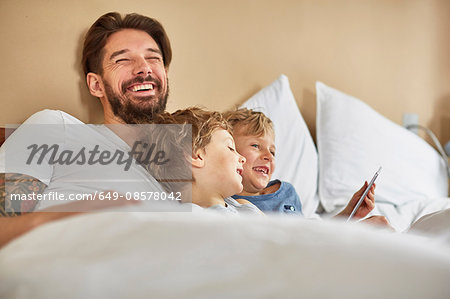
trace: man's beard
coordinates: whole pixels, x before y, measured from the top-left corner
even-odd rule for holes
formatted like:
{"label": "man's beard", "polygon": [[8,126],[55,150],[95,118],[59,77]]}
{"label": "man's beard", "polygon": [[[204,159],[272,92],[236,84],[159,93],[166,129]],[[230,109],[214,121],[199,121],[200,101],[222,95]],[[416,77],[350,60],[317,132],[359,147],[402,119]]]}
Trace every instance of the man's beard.
{"label": "man's beard", "polygon": [[[114,114],[127,124],[140,124],[151,123],[155,116],[161,113],[165,110],[169,93],[169,83],[167,78],[166,91],[161,90],[161,81],[148,77],[146,78],[138,77],[130,81],[128,81],[122,84],[122,91],[123,95],[119,95],[113,91],[112,87],[107,81],[103,80],[105,88],[105,92]],[[125,95],[127,91],[127,87],[134,83],[142,83],[145,82],[152,82],[157,90],[161,92],[160,96],[139,97],[138,101],[146,105],[139,105],[135,100],[131,99]],[[155,102],[151,105],[147,104],[150,102]]]}

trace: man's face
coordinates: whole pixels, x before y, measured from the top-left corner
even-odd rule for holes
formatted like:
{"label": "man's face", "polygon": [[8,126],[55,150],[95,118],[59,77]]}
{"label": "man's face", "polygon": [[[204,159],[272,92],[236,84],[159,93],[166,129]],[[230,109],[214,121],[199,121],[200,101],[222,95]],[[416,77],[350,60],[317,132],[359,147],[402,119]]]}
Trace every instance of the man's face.
{"label": "man's face", "polygon": [[166,70],[164,66],[162,54],[156,42],[145,31],[130,29],[124,29],[113,34],[109,37],[104,49],[103,68],[101,77],[105,88],[105,95],[110,104],[114,114],[126,123],[148,122],[152,120],[155,114],[159,113],[165,110],[168,94],[168,83]]}

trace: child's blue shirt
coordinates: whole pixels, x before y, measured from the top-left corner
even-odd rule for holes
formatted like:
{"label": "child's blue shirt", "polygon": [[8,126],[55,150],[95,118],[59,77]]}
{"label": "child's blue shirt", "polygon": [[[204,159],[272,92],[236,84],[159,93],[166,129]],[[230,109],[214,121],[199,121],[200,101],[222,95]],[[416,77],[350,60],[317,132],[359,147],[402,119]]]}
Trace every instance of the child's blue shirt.
{"label": "child's blue shirt", "polygon": [[294,187],[290,183],[277,180],[272,180],[274,181],[269,182],[268,187],[279,182],[280,186],[276,192],[268,194],[261,195],[249,196],[233,195],[232,197],[235,199],[241,198],[249,201],[258,207],[261,211],[266,212],[270,212],[292,214],[298,214],[302,215],[302,206],[298,195]]}

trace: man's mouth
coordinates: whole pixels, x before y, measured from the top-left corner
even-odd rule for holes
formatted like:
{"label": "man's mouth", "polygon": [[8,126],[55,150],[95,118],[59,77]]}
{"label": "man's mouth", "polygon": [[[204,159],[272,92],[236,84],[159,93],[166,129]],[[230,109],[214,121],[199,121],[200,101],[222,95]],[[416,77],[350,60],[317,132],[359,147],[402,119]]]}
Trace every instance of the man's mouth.
{"label": "man's mouth", "polygon": [[152,76],[148,76],[145,78],[141,77],[137,77],[128,81],[124,82],[122,86],[122,91],[125,95],[126,92],[131,92],[136,94],[134,95],[149,96],[153,96],[156,91],[161,89],[161,85],[160,81],[155,78],[150,77]]}
{"label": "man's mouth", "polygon": [[236,172],[241,176],[242,176],[243,170],[244,169],[237,169]]}
{"label": "man's mouth", "polygon": [[264,166],[256,166],[258,167],[253,167],[252,169],[257,172],[267,175],[268,175],[269,171],[269,168]]}
{"label": "man's mouth", "polygon": [[139,84],[131,86],[129,89],[130,90],[133,92],[137,92],[153,90],[154,88],[154,84],[150,83],[146,83],[144,84]]}

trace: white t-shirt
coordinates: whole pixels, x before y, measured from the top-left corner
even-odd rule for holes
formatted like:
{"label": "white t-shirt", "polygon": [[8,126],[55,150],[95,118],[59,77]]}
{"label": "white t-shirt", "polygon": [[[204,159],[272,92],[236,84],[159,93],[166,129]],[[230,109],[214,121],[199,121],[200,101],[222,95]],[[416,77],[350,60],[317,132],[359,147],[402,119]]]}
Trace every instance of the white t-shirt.
{"label": "white t-shirt", "polygon": [[[149,192],[162,193],[163,190],[157,181],[140,165],[133,159],[128,161],[129,157],[130,146],[104,125],[87,125],[65,112],[52,110],[43,110],[33,115],[28,119],[8,138],[0,149],[0,172],[25,174],[33,177],[48,185],[43,194],[56,194],[65,198],[66,202],[53,200],[40,201],[37,207],[40,209],[60,203],[66,203],[69,196],[81,196],[85,194],[93,194],[110,190],[119,192],[126,197],[143,200],[143,195],[150,201]],[[47,151],[39,150],[39,146],[45,146]],[[118,163],[120,155],[123,155],[122,163]],[[117,154],[117,159],[112,160],[113,154]]]}

